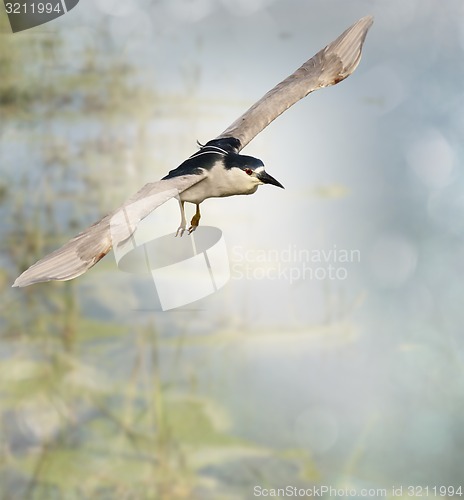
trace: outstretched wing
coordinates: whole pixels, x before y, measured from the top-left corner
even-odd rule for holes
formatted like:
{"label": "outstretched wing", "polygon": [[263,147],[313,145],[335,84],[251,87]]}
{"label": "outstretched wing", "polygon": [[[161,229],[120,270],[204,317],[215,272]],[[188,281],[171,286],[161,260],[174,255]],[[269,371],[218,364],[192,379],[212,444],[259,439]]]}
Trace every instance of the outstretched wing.
{"label": "outstretched wing", "polygon": [[44,257],[21,274],[14,282],[13,287],[23,287],[36,283],[54,280],[68,280],[79,276],[88,270],[106,255],[113,246],[124,241],[135,231],[137,224],[154,210],[168,200],[177,196],[190,187],[204,179],[206,174],[202,172],[191,175],[185,175],[164,179],[157,182],[149,183],[143,187],[120,207],[73,238],[60,248]]}
{"label": "outstretched wing", "polygon": [[236,138],[240,143],[239,150],[243,148],[258,134],[276,118],[295,103],[317,89],[337,84],[351,74],[356,68],[360,61],[363,44],[368,31],[373,22],[372,16],[367,16],[358,21],[335,40],[306,62],[291,75],[281,82],[266,94],[250,108],[221,134],[216,139]]}

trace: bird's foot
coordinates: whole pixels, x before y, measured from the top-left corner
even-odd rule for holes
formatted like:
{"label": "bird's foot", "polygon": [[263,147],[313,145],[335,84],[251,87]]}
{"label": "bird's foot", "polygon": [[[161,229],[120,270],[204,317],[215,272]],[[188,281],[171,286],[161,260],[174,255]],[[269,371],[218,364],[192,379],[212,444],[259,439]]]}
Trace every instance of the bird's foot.
{"label": "bird's foot", "polygon": [[198,227],[201,216],[199,211],[197,208],[197,211],[194,216],[193,216],[191,221],[191,225],[188,230],[188,234],[192,234],[196,229]]}
{"label": "bird's foot", "polygon": [[[185,225],[181,225],[177,230],[175,237],[180,236],[178,237],[182,237],[185,231],[186,227]],[[190,228],[189,230],[189,235],[190,233]]]}

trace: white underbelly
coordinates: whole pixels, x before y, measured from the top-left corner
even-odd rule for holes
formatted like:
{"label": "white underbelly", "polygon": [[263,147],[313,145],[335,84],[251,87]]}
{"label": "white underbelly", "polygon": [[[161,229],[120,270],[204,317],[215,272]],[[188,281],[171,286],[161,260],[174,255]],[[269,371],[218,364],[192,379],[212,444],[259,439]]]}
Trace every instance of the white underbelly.
{"label": "white underbelly", "polygon": [[237,193],[233,186],[221,185],[212,182],[207,178],[181,193],[180,200],[198,204],[208,198],[217,197],[226,197],[243,193]]}
{"label": "white underbelly", "polygon": [[212,197],[216,197],[215,191],[210,184],[211,184],[207,178],[202,181],[181,193],[180,195],[180,199],[187,202],[194,203],[198,204],[202,202],[206,199]]}
{"label": "white underbelly", "polygon": [[234,172],[235,169],[231,170],[225,170],[221,167],[217,168],[212,168],[204,179],[186,190],[180,194],[180,200],[188,202],[198,204],[208,198],[219,197],[224,197],[243,194],[251,194],[255,192],[258,186],[243,183],[244,177],[240,172]]}

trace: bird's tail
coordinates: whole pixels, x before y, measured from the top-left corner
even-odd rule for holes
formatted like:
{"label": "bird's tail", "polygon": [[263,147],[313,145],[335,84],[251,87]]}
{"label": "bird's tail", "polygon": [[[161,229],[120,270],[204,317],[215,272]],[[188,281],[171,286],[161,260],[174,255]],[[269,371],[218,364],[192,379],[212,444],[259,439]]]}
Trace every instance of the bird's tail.
{"label": "bird's tail", "polygon": [[93,266],[107,254],[112,247],[112,242],[110,232],[110,217],[107,216],[70,240],[60,248],[49,254],[40,260],[25,271],[15,280],[13,287],[24,287],[36,283],[54,280],[69,280],[81,275]]}

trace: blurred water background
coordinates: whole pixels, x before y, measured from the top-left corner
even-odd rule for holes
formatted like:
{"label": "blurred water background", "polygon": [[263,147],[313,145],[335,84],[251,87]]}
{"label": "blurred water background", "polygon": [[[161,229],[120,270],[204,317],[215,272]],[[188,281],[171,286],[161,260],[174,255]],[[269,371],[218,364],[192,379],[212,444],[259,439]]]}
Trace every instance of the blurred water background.
{"label": "blurred water background", "polygon": [[[329,485],[339,488],[386,488],[390,497],[392,486],[464,486],[464,389],[463,362],[464,180],[462,167],[464,123],[464,6],[460,1],[401,0],[190,0],[82,1],[72,12],[52,23],[12,36],[4,14],[0,15],[0,310],[0,499],[254,499],[254,487],[275,488]],[[119,271],[111,254],[84,276],[71,282],[43,284],[20,290],[9,287],[21,271],[123,201],[146,182],[160,178],[195,151],[195,141],[212,139],[259,97],[356,20],[370,13],[376,17],[358,71],[341,85],[314,94],[287,112],[246,148],[245,153],[261,158],[286,191],[264,185],[254,196],[205,201],[202,223],[221,228],[230,254],[232,280],[217,293],[179,310],[160,312],[150,306],[151,290],[144,279]],[[309,263],[318,276],[287,276],[302,269],[301,251],[332,256],[325,261]],[[334,280],[326,275],[329,263],[340,271]],[[174,231],[179,220],[176,212],[170,223]]]}

